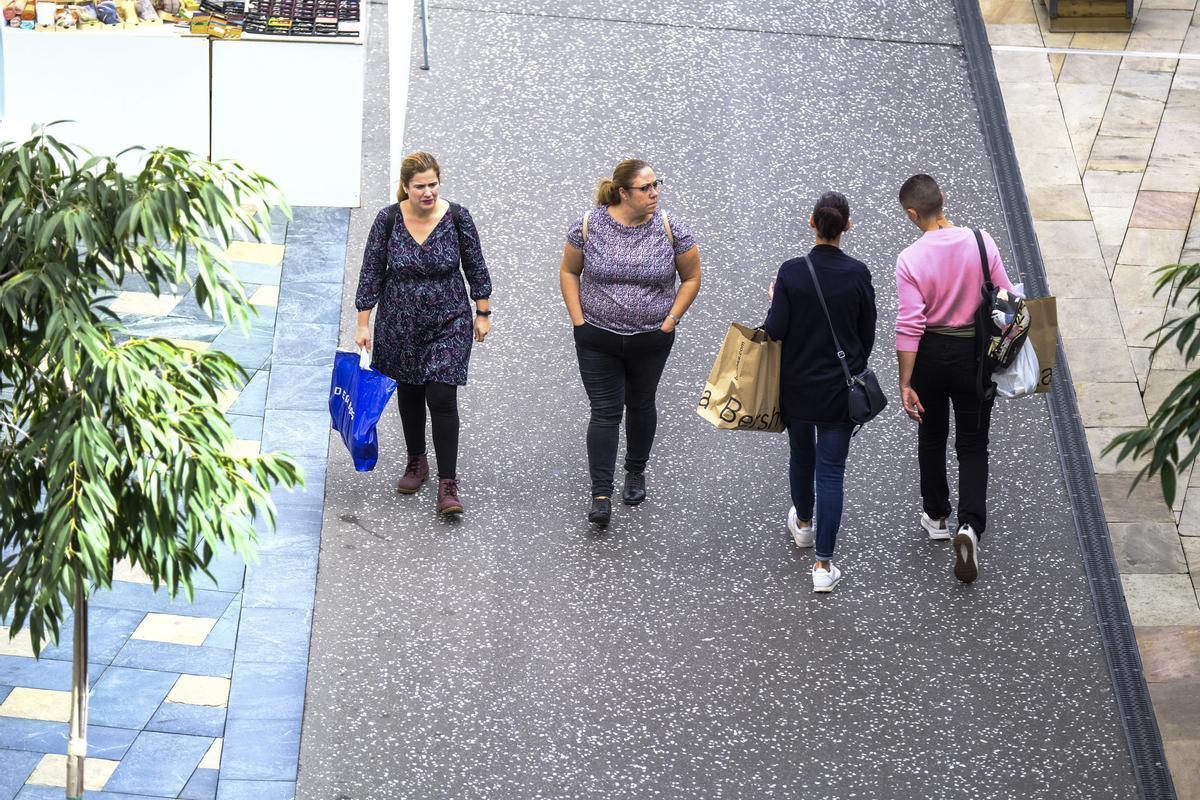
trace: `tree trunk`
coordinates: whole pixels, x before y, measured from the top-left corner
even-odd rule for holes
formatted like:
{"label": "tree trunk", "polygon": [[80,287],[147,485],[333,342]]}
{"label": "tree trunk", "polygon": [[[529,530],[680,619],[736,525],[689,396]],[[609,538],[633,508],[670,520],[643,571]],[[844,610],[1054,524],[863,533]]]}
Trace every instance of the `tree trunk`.
{"label": "tree trunk", "polygon": [[66,800],[82,800],[84,796],[84,771],[87,746],[88,688],[88,639],[87,600],[81,566],[75,565],[75,586],[73,640],[73,672],[70,725],[67,749],[67,771]]}

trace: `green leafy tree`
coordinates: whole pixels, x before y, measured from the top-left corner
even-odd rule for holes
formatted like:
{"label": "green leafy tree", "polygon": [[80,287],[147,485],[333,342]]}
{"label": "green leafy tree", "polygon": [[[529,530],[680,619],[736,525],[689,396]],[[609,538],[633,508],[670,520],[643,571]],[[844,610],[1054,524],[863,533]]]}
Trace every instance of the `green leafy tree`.
{"label": "green leafy tree", "polygon": [[[221,399],[245,382],[246,373],[225,353],[193,351],[161,338],[131,338],[109,306],[129,271],[137,272],[155,295],[190,282],[204,308],[246,328],[253,310],[221,244],[248,233],[259,239],[268,224],[267,207],[283,203],[273,183],[230,162],[211,163],[171,147],[144,152],[137,173],[121,173],[114,158],[90,156],[60,142],[41,129],[28,142],[0,144],[0,183],[4,188],[0,218],[0,583],[0,614],[11,616],[10,636],[27,627],[36,653],[58,636],[68,606],[73,608],[74,675],[68,756],[67,798],[82,798],[87,716],[87,601],[92,592],[111,586],[115,561],[127,560],[143,570],[157,588],[192,599],[194,579],[204,573],[221,545],[248,559],[253,556],[256,514],[273,526],[272,485],[294,486],[302,481],[298,465],[285,454],[238,457],[228,452],[234,436],[220,408]],[[196,272],[189,278],[188,257],[192,255]]]}
{"label": "green leafy tree", "polygon": [[[1163,496],[1169,507],[1174,503],[1179,477],[1184,476],[1200,454],[1200,368],[1183,377],[1149,419],[1147,426],[1120,434],[1105,448],[1104,453],[1117,451],[1118,460],[1148,458],[1147,463],[1137,473],[1134,483],[1156,476],[1160,477]],[[1174,347],[1183,357],[1185,364],[1192,364],[1200,353],[1200,263],[1167,265],[1156,270],[1155,296],[1165,292],[1171,307],[1180,313],[1167,321],[1152,334],[1160,337],[1152,352],[1152,357],[1169,347]]]}

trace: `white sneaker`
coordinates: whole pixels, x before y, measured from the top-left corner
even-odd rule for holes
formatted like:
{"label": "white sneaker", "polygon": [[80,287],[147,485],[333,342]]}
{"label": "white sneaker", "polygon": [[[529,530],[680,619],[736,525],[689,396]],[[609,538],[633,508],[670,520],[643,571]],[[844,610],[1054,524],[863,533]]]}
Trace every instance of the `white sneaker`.
{"label": "white sneaker", "polygon": [[955,556],[954,575],[961,581],[965,583],[973,582],[978,576],[977,554],[978,538],[971,525],[962,525],[953,541]]}
{"label": "white sneaker", "polygon": [[927,533],[929,540],[949,540],[951,536],[946,519],[936,519],[931,517],[922,510],[920,525]]}
{"label": "white sneaker", "polygon": [[832,591],[840,581],[842,577],[841,571],[831,562],[828,570],[818,568],[814,568],[812,572],[813,590],[816,593],[827,593]]}
{"label": "white sneaker", "polygon": [[815,543],[815,532],[811,523],[805,526],[801,526],[797,514],[795,507],[790,508],[787,519],[787,526],[797,547],[802,548],[806,548],[813,547]]}

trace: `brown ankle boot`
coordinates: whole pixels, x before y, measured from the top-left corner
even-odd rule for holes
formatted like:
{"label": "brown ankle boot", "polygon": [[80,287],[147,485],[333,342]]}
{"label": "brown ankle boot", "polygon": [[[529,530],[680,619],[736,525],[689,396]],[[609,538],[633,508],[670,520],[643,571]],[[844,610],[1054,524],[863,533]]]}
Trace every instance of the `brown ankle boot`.
{"label": "brown ankle boot", "polygon": [[442,515],[462,513],[464,509],[458,495],[458,483],[456,479],[439,479],[437,503],[437,512]]}
{"label": "brown ankle boot", "polygon": [[401,494],[413,494],[417,492],[423,482],[428,478],[429,468],[426,455],[409,457],[405,472],[397,486],[397,492]]}

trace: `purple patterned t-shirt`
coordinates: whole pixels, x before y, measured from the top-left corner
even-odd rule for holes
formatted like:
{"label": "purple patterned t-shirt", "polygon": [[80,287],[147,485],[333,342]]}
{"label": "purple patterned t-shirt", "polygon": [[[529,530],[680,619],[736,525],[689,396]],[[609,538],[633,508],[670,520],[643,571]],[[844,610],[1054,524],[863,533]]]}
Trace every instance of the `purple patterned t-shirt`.
{"label": "purple patterned t-shirt", "polygon": [[596,206],[588,216],[587,241],[582,240],[583,216],[578,219],[567,234],[567,242],[583,252],[584,264],[580,280],[580,297],[585,321],[596,327],[626,335],[656,330],[667,317],[676,295],[675,256],[691,249],[695,244],[690,228],[674,214],[667,214],[674,242],[673,246],[665,231],[662,212],[657,210],[651,219],[637,226],[626,226],[615,220],[604,206]]}

